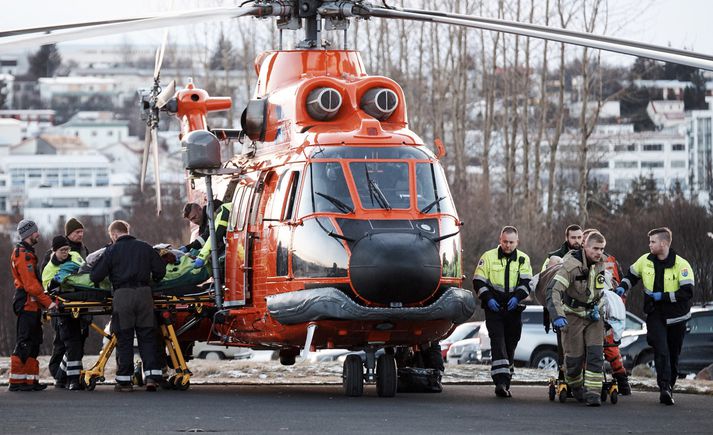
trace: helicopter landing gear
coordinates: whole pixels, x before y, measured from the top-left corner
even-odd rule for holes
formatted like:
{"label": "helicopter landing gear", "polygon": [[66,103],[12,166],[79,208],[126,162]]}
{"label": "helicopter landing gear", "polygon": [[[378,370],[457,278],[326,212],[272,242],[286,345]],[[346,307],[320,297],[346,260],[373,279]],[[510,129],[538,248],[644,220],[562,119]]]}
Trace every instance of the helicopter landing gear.
{"label": "helicopter landing gear", "polygon": [[370,347],[365,350],[365,357],[364,361],[358,354],[350,354],[346,357],[343,368],[343,386],[345,395],[352,397],[357,397],[363,395],[363,389],[364,383],[376,384],[378,397],[394,397],[397,391],[398,381],[398,375],[396,362],[393,348],[385,348],[383,353],[377,359],[376,354],[377,348]]}
{"label": "helicopter landing gear", "polygon": [[346,357],[343,368],[343,387],[346,396],[353,397],[358,397],[363,395],[364,377],[364,369],[362,360],[359,355],[351,354]]}

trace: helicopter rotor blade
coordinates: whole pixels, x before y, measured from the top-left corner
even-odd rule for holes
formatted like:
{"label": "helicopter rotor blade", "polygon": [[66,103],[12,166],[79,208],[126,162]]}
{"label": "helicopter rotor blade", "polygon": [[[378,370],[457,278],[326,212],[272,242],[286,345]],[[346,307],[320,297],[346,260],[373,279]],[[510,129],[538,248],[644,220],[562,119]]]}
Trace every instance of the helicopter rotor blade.
{"label": "helicopter rotor blade", "polygon": [[708,70],[713,70],[713,56],[692,53],[688,51],[675,49],[616,38],[607,37],[584,32],[552,28],[498,19],[487,19],[476,16],[443,13],[434,11],[411,9],[405,10],[377,7],[361,8],[356,13],[361,16],[369,17],[388,18],[455,25],[478,29],[496,31],[592,48],[629,55],[642,57],[685,65]]}
{"label": "helicopter rotor blade", "polygon": [[154,175],[156,195],[156,205],[157,215],[160,215],[162,209],[161,206],[161,191],[160,180],[158,140],[157,135],[157,129],[152,127],[151,132],[151,140],[153,155],[153,161]]}
{"label": "helicopter rotor blade", "polygon": [[[268,5],[267,6],[237,7],[226,7],[203,9],[168,13],[146,18],[125,19],[98,25],[93,22],[81,23],[65,26],[54,26],[63,28],[55,30],[43,29],[41,34],[24,34],[20,36],[8,36],[0,39],[0,51],[4,50],[24,48],[34,48],[42,45],[109,35],[181,25],[185,25],[229,18],[237,18],[247,15],[258,16],[271,15],[273,7]],[[11,32],[23,32],[28,29],[19,29]]]}
{"label": "helicopter rotor blade", "polygon": [[159,94],[156,99],[156,107],[159,109],[163,108],[174,95],[176,90],[176,83],[173,79]]}
{"label": "helicopter rotor blade", "polygon": [[157,50],[155,62],[154,76],[153,74],[154,81],[158,80],[160,74],[160,70],[163,62],[168,36],[168,30],[164,30],[164,35],[161,46]]}
{"label": "helicopter rotor blade", "polygon": [[29,28],[5,31],[0,32],[0,38],[3,38],[13,36],[25,35],[35,33],[46,33],[59,30],[73,29],[79,27],[84,27],[101,25],[135,21],[146,19],[151,17],[137,17],[133,18],[126,18],[109,20],[93,21],[89,22],[73,23],[58,25]]}
{"label": "helicopter rotor blade", "polygon": [[141,164],[140,183],[140,189],[142,193],[144,190],[145,179],[147,170],[148,161],[148,157],[151,144],[151,132],[152,128],[147,124],[145,135],[145,140],[144,144],[143,155]]}

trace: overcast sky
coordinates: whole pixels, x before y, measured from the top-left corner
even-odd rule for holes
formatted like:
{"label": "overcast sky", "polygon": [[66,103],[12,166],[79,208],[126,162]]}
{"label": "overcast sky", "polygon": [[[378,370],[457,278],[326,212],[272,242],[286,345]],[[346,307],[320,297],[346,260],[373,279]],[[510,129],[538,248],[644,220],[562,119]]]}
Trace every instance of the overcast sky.
{"label": "overcast sky", "polygon": [[[610,30],[608,34],[639,41],[681,48],[691,49],[713,55],[713,0],[609,0]],[[182,10],[193,9],[199,5],[205,6],[235,3],[216,0],[175,0],[171,2],[164,0],[123,0],[119,2],[90,0],[22,0],[14,3],[12,8],[3,8],[2,28],[7,29],[42,26],[88,20],[108,19],[125,16],[145,16],[165,10]],[[128,34],[131,40],[159,44],[163,31]],[[89,39],[80,42],[85,43],[106,42],[106,40]],[[412,7],[418,7],[422,2],[413,0]],[[173,28],[172,35],[181,33],[179,28]],[[122,36],[113,40],[118,41],[126,37]]]}

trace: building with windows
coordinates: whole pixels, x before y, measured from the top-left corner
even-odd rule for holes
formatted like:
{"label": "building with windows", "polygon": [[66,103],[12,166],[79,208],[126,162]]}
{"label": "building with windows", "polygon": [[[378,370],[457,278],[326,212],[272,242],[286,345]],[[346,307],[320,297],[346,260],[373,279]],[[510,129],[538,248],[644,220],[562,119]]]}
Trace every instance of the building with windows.
{"label": "building with windows", "polygon": [[0,214],[8,214],[19,210],[26,216],[33,218],[43,230],[52,231],[58,219],[64,216],[88,216],[107,217],[120,208],[124,187],[110,186],[110,162],[105,156],[97,154],[69,155],[58,155],[15,155],[5,156],[0,162]]}
{"label": "building with windows", "polygon": [[114,114],[110,112],[80,112],[75,115],[67,122],[58,126],[54,130],[58,131],[65,135],[76,137],[93,149],[97,149],[112,144],[126,140],[129,136],[129,121],[125,120],[118,120],[114,118]]}
{"label": "building with windows", "polygon": [[713,189],[713,110],[698,110],[688,112],[687,143],[691,151],[690,156],[691,164],[693,169],[692,174],[691,190],[696,194],[701,202],[708,203],[711,197],[710,194]]}

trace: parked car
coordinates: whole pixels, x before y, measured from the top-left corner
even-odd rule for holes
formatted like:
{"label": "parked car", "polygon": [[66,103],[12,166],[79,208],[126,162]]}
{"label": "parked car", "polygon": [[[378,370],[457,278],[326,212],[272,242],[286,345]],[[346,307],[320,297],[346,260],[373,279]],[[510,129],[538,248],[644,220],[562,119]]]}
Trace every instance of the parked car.
{"label": "parked car", "polygon": [[203,342],[196,341],[193,346],[192,354],[194,358],[198,358],[210,360],[237,359],[247,359],[251,357],[253,351],[249,348],[233,346],[226,346],[210,344]]}
{"label": "parked car", "polygon": [[[713,362],[713,306],[709,305],[705,306],[694,306],[691,310],[691,317],[687,323],[686,333],[679,359],[679,374],[684,375],[698,372]],[[629,371],[638,365],[645,364],[655,370],[654,355],[653,350],[647,343],[645,322],[644,327],[634,335],[623,338],[620,348],[625,367]],[[628,343],[624,341],[628,338]]]}
{"label": "parked car", "polygon": [[468,322],[457,326],[449,336],[439,342],[443,359],[447,360],[450,346],[454,343],[458,341],[475,337],[478,333],[480,326],[485,322]]}

